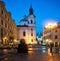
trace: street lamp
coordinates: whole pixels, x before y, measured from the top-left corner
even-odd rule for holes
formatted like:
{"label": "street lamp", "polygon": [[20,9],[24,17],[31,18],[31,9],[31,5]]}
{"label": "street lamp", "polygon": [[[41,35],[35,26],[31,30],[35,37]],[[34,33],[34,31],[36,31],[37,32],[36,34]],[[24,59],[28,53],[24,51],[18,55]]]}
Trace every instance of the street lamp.
{"label": "street lamp", "polygon": [[57,25],[57,23],[48,23],[45,27],[45,28],[52,29],[56,27]]}

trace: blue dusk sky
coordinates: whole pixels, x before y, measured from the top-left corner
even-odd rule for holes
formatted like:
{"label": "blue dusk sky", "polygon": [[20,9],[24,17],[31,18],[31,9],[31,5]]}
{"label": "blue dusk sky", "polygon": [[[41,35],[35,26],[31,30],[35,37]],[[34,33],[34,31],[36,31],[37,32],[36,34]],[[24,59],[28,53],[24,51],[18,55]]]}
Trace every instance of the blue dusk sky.
{"label": "blue dusk sky", "polygon": [[16,25],[19,25],[20,19],[22,19],[25,14],[28,15],[29,15],[29,10],[31,4],[34,10],[34,13],[36,17],[36,29],[37,33],[41,33],[42,32],[44,27],[47,22],[59,22],[60,20],[60,0],[2,0],[6,3],[5,4],[7,11],[11,12],[12,16],[12,17],[15,21]]}

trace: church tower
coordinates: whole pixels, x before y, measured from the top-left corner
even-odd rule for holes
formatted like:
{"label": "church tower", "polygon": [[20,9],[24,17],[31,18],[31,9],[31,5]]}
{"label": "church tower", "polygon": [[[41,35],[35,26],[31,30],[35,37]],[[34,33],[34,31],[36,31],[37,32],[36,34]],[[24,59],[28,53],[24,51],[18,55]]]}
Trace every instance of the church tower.
{"label": "church tower", "polygon": [[33,10],[32,5],[29,10],[28,21],[29,26],[35,26],[35,22],[36,24],[35,19],[36,18],[33,12]]}
{"label": "church tower", "polygon": [[29,31],[30,29],[29,33],[29,37],[32,43],[35,44],[36,44],[36,21],[35,20],[36,16],[34,15],[34,11],[31,5],[29,9],[28,21]]}

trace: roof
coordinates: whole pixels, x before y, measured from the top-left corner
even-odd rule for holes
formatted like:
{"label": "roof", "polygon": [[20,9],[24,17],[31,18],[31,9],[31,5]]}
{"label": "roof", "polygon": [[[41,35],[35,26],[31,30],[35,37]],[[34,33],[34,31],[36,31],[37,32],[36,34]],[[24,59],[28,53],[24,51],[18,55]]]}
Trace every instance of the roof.
{"label": "roof", "polygon": [[17,27],[28,27],[28,25],[17,25]]}
{"label": "roof", "polygon": [[29,20],[26,19],[21,19],[20,22],[27,21]]}

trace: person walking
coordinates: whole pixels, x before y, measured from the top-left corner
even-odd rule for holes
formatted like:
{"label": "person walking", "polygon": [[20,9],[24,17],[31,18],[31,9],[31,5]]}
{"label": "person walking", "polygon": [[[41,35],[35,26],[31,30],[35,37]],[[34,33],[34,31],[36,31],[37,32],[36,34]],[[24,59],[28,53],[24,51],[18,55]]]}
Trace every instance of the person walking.
{"label": "person walking", "polygon": [[53,44],[51,42],[50,47],[50,53],[52,53]]}

